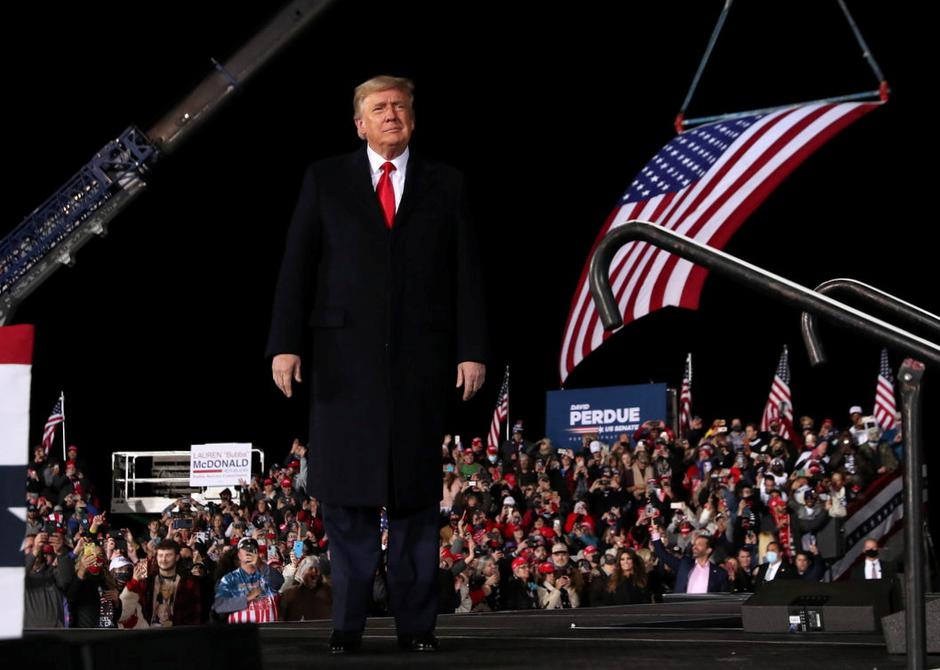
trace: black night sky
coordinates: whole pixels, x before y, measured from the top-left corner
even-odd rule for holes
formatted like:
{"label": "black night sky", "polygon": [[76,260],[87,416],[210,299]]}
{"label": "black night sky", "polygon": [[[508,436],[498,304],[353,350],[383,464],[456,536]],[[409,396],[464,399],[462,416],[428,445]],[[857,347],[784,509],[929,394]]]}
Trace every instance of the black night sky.
{"label": "black night sky", "polygon": [[[486,433],[504,363],[512,365],[511,417],[524,419],[531,439],[542,436],[545,391],[558,388],[557,358],[570,300],[594,236],[635,174],[673,134],[672,124],[723,2],[585,3],[385,3],[344,0],[258,76],[196,137],[156,168],[148,191],[113,223],[108,237],[93,242],[22,305],[12,322],[36,324],[32,435],[35,444],[60,388],[66,392],[69,441],[79,445],[105,489],[110,451],[121,449],[184,449],[194,442],[251,441],[277,460],[304,429],[304,399],[287,402],[275,391],[263,353],[273,288],[289,215],[306,162],[357,147],[351,116],[352,88],[379,72],[409,76],[417,82],[415,149],[460,167],[469,178],[475,218],[484,237],[494,356],[480,397],[453,412],[452,426],[466,436]],[[273,11],[272,4],[104,2],[57,7],[35,2],[8,10],[4,28],[7,182],[0,233],[7,233],[126,126],[147,129],[209,72],[211,56],[224,61]],[[758,208],[725,250],[809,287],[834,277],[854,277],[936,312],[939,305],[931,279],[929,159],[936,147],[929,94],[927,21],[913,7],[883,1],[849,3],[894,92],[890,102],[842,132],[802,165]],[[695,356],[694,411],[706,417],[759,419],[781,347],[790,345],[795,413],[846,421],[850,404],[872,405],[880,345],[824,325],[831,365],[811,371],[799,338],[799,315],[723,278],[710,276],[698,312],[668,309],[628,326],[570,376],[568,387],[664,382],[678,387],[686,351]],[[689,112],[691,116],[749,109],[877,88],[835,2],[751,2],[736,3]],[[936,467],[930,420],[937,396],[928,370],[925,404],[928,459]]]}

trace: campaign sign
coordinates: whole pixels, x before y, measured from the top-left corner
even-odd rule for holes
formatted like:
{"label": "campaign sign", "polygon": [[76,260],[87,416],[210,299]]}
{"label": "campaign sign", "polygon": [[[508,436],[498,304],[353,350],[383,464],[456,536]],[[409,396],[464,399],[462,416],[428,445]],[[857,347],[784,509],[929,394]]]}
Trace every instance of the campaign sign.
{"label": "campaign sign", "polygon": [[614,441],[620,433],[626,432],[631,435],[644,422],[651,419],[666,420],[667,384],[645,384],[622,386],[575,389],[546,392],[546,432],[558,448],[581,449],[584,434],[596,434],[601,441],[609,444]]}
{"label": "campaign sign", "polygon": [[219,444],[191,445],[190,482],[190,487],[223,486],[239,485],[240,480],[249,480],[251,475],[251,455],[252,445],[248,443],[219,443]]}

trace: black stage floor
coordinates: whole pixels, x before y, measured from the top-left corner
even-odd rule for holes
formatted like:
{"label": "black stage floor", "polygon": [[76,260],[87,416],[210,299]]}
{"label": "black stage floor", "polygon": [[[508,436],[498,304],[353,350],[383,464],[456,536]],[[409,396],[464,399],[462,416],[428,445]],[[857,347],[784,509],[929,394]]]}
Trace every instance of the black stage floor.
{"label": "black stage floor", "polygon": [[[647,670],[702,670],[722,667],[752,670],[806,670],[811,667],[881,670],[906,667],[906,657],[888,655],[882,634],[825,633],[759,634],[744,632],[741,622],[741,596],[686,596],[669,598],[664,604],[529,612],[504,612],[439,616],[437,633],[441,646],[439,653],[423,654],[399,651],[392,618],[371,618],[365,631],[363,649],[359,653],[335,657],[325,654],[331,627],[328,621],[260,625],[257,629],[263,668],[267,670],[309,668],[459,668],[469,670],[480,668],[635,668]],[[84,639],[101,644],[103,631],[66,631],[65,635],[73,643]],[[27,632],[25,642],[38,641],[50,632]],[[930,656],[927,667],[940,667],[940,656]],[[129,632],[109,630],[108,637],[113,641]],[[163,630],[146,633],[154,642]]]}

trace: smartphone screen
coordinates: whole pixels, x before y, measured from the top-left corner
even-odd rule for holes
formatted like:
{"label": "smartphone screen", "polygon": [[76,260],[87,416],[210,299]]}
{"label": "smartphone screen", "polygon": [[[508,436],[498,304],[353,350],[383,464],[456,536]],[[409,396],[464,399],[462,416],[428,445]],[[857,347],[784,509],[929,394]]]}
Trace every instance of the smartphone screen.
{"label": "smartphone screen", "polygon": [[302,558],[303,554],[304,546],[304,542],[300,540],[296,540],[293,545],[293,553],[298,559]]}

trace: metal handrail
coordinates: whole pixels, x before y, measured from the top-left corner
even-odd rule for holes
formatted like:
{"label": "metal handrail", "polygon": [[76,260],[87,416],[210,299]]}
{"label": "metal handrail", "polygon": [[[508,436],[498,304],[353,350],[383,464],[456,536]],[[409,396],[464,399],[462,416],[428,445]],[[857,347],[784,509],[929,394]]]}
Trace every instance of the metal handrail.
{"label": "metal handrail", "polygon": [[899,376],[902,414],[902,427],[906,452],[904,461],[904,516],[907,521],[904,525],[905,553],[905,627],[908,667],[917,670],[926,669],[926,610],[924,596],[924,549],[920,535],[921,525],[920,518],[923,501],[922,493],[921,410],[921,383],[924,371],[923,363],[907,358],[901,366]]}
{"label": "metal handrail", "polygon": [[604,328],[609,331],[619,327],[623,323],[615,297],[608,278],[610,262],[619,247],[631,241],[643,241],[671,252],[746,285],[759,292],[853,329],[879,341],[887,343],[912,355],[940,366],[940,345],[908,332],[859,310],[753,265],[719,250],[702,244],[685,236],[645,221],[632,220],[608,233],[598,246],[591,260],[589,272],[590,286]]}
{"label": "metal handrail", "polygon": [[[903,431],[906,455],[905,462],[905,481],[920,481],[923,461],[920,433],[920,388],[924,367],[918,360],[906,359],[899,372]],[[879,289],[850,278],[838,278],[820,284],[815,291],[827,295],[834,292],[844,292],[868,302],[880,310],[910,322],[940,335],[940,317]],[[906,555],[905,594],[921,594],[924,590],[923,550],[918,532],[920,526],[912,521],[922,508],[922,486],[905,487],[904,514],[911,522],[904,525],[905,547],[917,546],[917,552]],[[924,600],[911,596],[905,608],[906,647],[915,651],[909,655],[909,667],[919,669],[926,667],[925,648],[917,642],[925,638],[926,615]],[[802,335],[812,366],[819,366],[827,361],[817,329],[816,318],[804,311],[800,318]]]}
{"label": "metal handrail", "polygon": [[[888,293],[869,285],[850,278],[836,278],[823,283],[815,288],[815,292],[826,295],[839,292],[865,300],[883,312],[930,330],[933,334],[940,335],[940,317]],[[803,312],[801,316],[801,332],[811,363],[814,367],[825,363],[827,359],[818,334],[816,316],[808,312]]]}
{"label": "metal handrail", "polygon": [[[649,222],[632,220],[608,233],[598,245],[591,259],[589,274],[591,292],[605,330],[614,330],[623,323],[609,277],[611,261],[619,248],[632,241],[643,241],[718,272],[774,299],[851,328],[881,342],[911,353],[940,366],[940,346],[867,314],[723,252]],[[921,512],[920,403],[920,383],[924,369],[923,362],[907,359],[901,369],[902,418],[905,441],[904,494],[905,534],[905,612],[908,667],[918,670],[926,666],[925,609],[923,594],[923,548],[917,536]]]}

